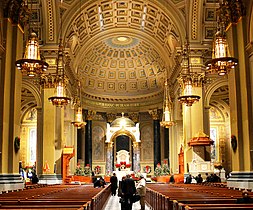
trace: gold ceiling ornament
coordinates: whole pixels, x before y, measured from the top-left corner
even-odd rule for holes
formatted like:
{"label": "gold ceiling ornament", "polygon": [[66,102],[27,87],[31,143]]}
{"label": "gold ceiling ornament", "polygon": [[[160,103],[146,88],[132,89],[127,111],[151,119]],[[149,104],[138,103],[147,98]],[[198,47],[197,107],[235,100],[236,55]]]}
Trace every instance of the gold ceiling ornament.
{"label": "gold ceiling ornament", "polygon": [[164,94],[163,109],[162,121],[160,123],[161,126],[167,128],[168,128],[174,125],[175,124],[172,120],[172,114],[171,116],[172,106],[172,102],[170,96],[169,90],[168,79],[166,78],[164,90]]}
{"label": "gold ceiling ornament", "polygon": [[81,89],[81,82],[79,81],[76,83],[78,84],[76,100],[74,101],[76,101],[75,110],[75,121],[72,122],[72,126],[73,125],[79,129],[80,129],[86,125],[86,122],[83,121],[82,106]]}
{"label": "gold ceiling ornament", "polygon": [[49,98],[48,99],[52,104],[58,107],[61,107],[65,106],[70,103],[71,99],[70,98],[66,96],[66,87],[69,81],[67,76],[65,74],[65,70],[64,72],[65,66],[65,59],[63,42],[62,37],[62,13],[60,13],[60,38],[58,52],[57,59],[56,74],[54,83],[56,95]]}
{"label": "gold ceiling ornament", "polygon": [[241,0],[225,0],[221,2],[220,1],[220,6],[217,11],[218,22],[217,27],[217,31],[214,37],[213,46],[212,59],[208,61],[205,63],[206,67],[207,73],[218,73],[219,77],[227,74],[238,65],[238,59],[235,58],[230,56],[226,36],[226,29],[233,23],[237,23],[245,13],[245,9]]}
{"label": "gold ceiling ornament", "polygon": [[[23,58],[16,61],[15,64],[17,68],[17,69],[21,71],[23,75],[26,75],[30,77],[35,77],[33,76],[39,75],[46,71],[47,71],[49,64],[41,59],[40,55],[39,46],[39,42],[37,34],[30,27],[30,21],[32,13],[31,11],[31,13],[29,19],[29,32],[30,34],[26,43],[25,52]],[[31,8],[30,10],[32,11],[32,0],[31,3]]]}

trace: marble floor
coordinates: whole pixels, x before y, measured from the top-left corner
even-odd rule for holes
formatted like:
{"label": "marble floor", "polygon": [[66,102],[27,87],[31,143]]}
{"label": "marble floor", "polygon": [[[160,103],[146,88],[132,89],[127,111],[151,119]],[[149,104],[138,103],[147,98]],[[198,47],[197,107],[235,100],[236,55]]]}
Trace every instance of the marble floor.
{"label": "marble floor", "polygon": [[[121,210],[121,209],[119,201],[119,197],[117,196],[110,196],[110,198],[109,198],[107,203],[104,209],[102,210]],[[139,201],[135,203],[134,203],[132,207],[132,210],[140,210],[141,208],[139,202]],[[151,210],[147,205],[145,209],[146,210]]]}

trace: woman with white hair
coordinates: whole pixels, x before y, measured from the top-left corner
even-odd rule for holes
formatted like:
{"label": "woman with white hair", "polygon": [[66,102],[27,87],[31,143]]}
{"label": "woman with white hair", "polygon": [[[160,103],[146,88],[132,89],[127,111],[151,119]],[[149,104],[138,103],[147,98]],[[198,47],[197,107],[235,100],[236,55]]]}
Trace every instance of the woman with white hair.
{"label": "woman with white hair", "polygon": [[146,187],[146,180],[142,174],[141,173],[140,178],[141,178],[138,183],[136,187],[137,191],[137,192],[140,196],[140,200],[141,210],[145,210],[145,203]]}

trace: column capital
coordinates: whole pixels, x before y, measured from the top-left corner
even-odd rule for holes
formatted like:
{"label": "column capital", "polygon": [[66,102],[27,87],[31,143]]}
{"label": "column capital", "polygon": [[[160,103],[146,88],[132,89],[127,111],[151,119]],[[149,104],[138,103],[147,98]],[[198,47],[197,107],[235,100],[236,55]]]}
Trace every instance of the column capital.
{"label": "column capital", "polygon": [[116,114],[112,113],[106,113],[107,121],[107,122],[111,123],[112,122],[116,119]]}
{"label": "column capital", "polygon": [[107,145],[108,148],[112,148],[113,146],[113,142],[108,142]]}
{"label": "column capital", "polygon": [[135,149],[139,149],[140,145],[140,143],[138,142],[133,142],[133,148]]}
{"label": "column capital", "polygon": [[86,118],[88,120],[92,120],[95,115],[96,115],[96,111],[90,110],[88,110]]}
{"label": "column capital", "polygon": [[154,110],[149,110],[149,114],[151,115],[153,120],[159,120],[159,118],[160,114],[158,109],[152,109]]}
{"label": "column capital", "polygon": [[139,113],[137,112],[131,112],[133,113],[129,113],[129,116],[131,120],[135,123],[138,123],[139,121]]}

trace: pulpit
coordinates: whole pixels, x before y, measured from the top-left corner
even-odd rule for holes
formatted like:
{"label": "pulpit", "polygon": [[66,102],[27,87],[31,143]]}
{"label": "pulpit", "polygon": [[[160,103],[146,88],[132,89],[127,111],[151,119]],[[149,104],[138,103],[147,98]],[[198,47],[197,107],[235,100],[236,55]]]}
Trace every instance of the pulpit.
{"label": "pulpit", "polygon": [[184,154],[183,147],[181,144],[180,153],[178,154],[179,166],[179,174],[184,174]]}
{"label": "pulpit", "polygon": [[63,149],[62,154],[62,177],[63,183],[67,183],[69,179],[68,177],[69,173],[69,163],[71,158],[74,157],[74,149],[73,147],[69,147],[65,146]]}

